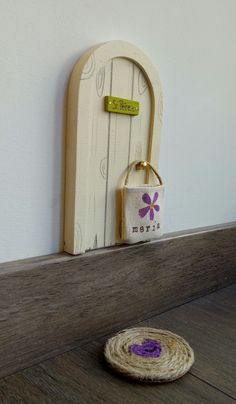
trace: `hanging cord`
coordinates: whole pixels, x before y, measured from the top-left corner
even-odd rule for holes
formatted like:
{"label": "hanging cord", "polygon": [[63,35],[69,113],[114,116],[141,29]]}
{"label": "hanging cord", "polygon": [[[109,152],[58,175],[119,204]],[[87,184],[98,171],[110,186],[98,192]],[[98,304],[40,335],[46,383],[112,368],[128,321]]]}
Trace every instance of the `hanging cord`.
{"label": "hanging cord", "polygon": [[134,168],[135,166],[137,170],[138,169],[150,168],[153,172],[157,178],[159,182],[160,185],[163,185],[162,179],[161,178],[157,171],[155,169],[149,162],[141,160],[137,160],[137,161],[132,162],[129,167],[126,175],[124,184],[126,185],[128,184],[128,180],[131,172]]}

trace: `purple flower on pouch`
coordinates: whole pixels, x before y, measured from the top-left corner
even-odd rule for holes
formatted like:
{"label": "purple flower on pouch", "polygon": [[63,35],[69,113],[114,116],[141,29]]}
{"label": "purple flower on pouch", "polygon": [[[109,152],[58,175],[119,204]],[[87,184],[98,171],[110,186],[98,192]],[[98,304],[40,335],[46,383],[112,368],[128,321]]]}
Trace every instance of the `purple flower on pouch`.
{"label": "purple flower on pouch", "polygon": [[156,202],[158,198],[158,192],[155,192],[153,198],[153,200],[151,200],[151,197],[146,193],[143,194],[142,199],[145,204],[149,205],[143,208],[139,209],[139,216],[142,218],[147,215],[148,211],[150,216],[150,220],[154,220],[154,211],[158,212],[160,209],[160,207]]}
{"label": "purple flower on pouch", "polygon": [[141,344],[131,344],[129,347],[129,352],[134,354],[137,355],[147,357],[159,357],[161,353],[161,346],[160,341],[156,340],[149,339],[145,339]]}

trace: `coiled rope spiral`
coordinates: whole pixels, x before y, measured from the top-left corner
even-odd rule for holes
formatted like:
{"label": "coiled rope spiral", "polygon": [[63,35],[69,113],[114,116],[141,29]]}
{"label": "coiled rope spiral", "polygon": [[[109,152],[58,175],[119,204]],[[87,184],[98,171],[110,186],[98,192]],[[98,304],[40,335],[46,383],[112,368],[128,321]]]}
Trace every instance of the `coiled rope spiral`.
{"label": "coiled rope spiral", "polygon": [[[153,328],[142,327],[138,328],[133,328],[122,331],[108,340],[105,346],[104,354],[109,365],[115,370],[125,376],[142,381],[151,382],[168,382],[179,378],[189,371],[194,361],[194,352],[187,342],[181,337],[169,331]],[[160,348],[160,357],[154,357],[144,351],[144,354],[136,354],[132,350],[133,346],[140,348],[140,352],[145,346],[145,341],[152,341],[152,344],[159,344]]]}

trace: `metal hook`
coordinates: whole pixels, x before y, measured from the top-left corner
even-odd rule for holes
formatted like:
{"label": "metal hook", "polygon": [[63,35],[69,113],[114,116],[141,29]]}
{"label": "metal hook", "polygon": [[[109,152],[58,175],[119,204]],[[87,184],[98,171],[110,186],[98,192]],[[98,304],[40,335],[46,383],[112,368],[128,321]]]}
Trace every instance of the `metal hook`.
{"label": "metal hook", "polygon": [[137,163],[136,166],[136,170],[144,170],[148,165],[147,161],[141,161]]}

